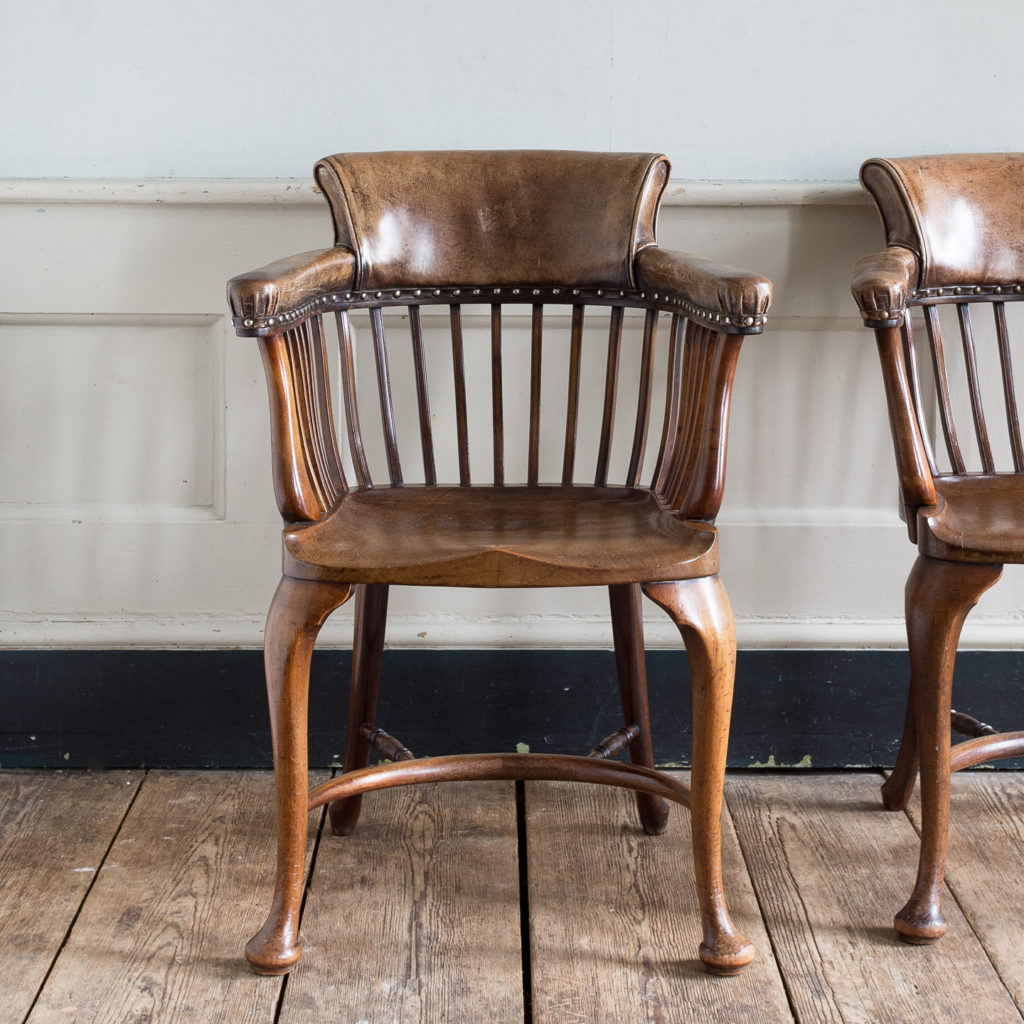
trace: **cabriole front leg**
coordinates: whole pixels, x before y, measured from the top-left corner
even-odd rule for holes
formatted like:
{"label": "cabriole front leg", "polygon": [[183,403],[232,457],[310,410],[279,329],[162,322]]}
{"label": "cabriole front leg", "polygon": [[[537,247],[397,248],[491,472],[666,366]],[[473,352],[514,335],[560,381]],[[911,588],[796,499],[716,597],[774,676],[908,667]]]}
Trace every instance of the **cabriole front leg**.
{"label": "cabriole front leg", "polygon": [[690,665],[693,711],[693,733],[691,783],[691,825],[697,890],[704,934],[698,955],[712,973],[738,974],[756,955],[753,947],[730,919],[723,890],[721,860],[721,815],[736,654],[735,629],[730,603],[718,575],[683,582],[648,584],[644,592],[671,616],[682,633]]}
{"label": "cabriole front leg", "polygon": [[949,819],[950,781],[950,723],[951,693],[955,656],[963,622],[982,594],[1001,577],[1001,565],[955,563],[919,556],[906,582],[906,620],[910,661],[910,698],[920,762],[922,834],[917,878],[911,898],[895,917],[894,926],[904,940],[918,944],[936,941],[945,932],[946,922],[940,910]]}
{"label": "cabriole front leg", "polygon": [[267,620],[264,649],[266,678],[273,745],[277,824],[277,856],[273,905],[264,926],[245,946],[245,956],[257,973],[274,975],[288,973],[299,959],[301,948],[298,936],[306,847],[308,793],[307,720],[309,673],[315,639],[326,618],[350,597],[350,586],[299,580],[283,576],[273,599]]}

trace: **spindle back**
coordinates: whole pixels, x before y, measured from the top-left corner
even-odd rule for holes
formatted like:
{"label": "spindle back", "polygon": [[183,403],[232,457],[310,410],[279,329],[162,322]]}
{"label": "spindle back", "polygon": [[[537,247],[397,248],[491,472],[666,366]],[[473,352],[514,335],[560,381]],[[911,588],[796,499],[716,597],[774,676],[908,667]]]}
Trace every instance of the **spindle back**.
{"label": "spindle back", "polygon": [[861,170],[862,183],[874,198],[882,218],[890,250],[905,251],[911,274],[905,297],[907,311],[900,326],[908,399],[912,403],[932,476],[1024,471],[1024,448],[1017,395],[1022,388],[1013,359],[1013,336],[1024,332],[1024,208],[1024,154],[970,154],[867,161]]}
{"label": "spindle back", "polygon": [[[711,442],[727,414],[729,387],[741,340],[619,290],[509,288],[508,303],[497,289],[417,289],[380,299],[355,299],[327,317],[317,314],[282,334],[261,337],[270,372],[305,382],[292,398],[304,436],[322,440],[303,449],[309,489],[320,509],[329,509],[348,487],[454,484],[494,486],[555,484],[654,488],[668,506],[694,518],[712,519],[717,509],[724,470]],[[297,513],[292,502],[285,518],[317,518]]]}
{"label": "spindle back", "polygon": [[652,487],[665,507],[690,519],[713,520],[722,498],[731,382],[742,335],[762,332],[772,285],[764,278],[656,247],[655,220],[670,164],[658,154],[603,154],[554,151],[354,154],[329,157],[317,164],[316,177],[332,208],[336,247],[298,255],[232,280],[228,287],[238,333],[259,337],[270,386],[278,503],[286,522],[317,521],[353,487],[558,485]]}

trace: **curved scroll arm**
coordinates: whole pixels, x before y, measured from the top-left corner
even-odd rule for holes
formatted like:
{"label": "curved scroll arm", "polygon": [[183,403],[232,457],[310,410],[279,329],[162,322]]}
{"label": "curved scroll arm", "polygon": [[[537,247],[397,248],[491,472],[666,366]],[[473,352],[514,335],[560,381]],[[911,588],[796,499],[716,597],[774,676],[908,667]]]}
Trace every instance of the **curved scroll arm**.
{"label": "curved scroll arm", "polygon": [[343,246],[328,249],[310,251],[279,260],[264,267],[232,278],[227,285],[227,295],[236,332],[242,337],[262,336],[297,326],[320,309],[329,305],[337,305],[341,298],[340,293],[351,288],[355,273],[355,255]]}
{"label": "curved scroll arm", "polygon": [[681,307],[684,313],[726,334],[760,334],[763,330],[772,296],[772,285],[769,279],[697,256],[650,246],[637,253],[634,262],[635,277],[640,287]]}
{"label": "curved scroll arm", "polygon": [[903,322],[908,295],[915,286],[918,278],[918,258],[912,251],[901,246],[891,246],[885,250],[862,257],[856,265],[851,289],[866,326],[873,327],[897,326]]}

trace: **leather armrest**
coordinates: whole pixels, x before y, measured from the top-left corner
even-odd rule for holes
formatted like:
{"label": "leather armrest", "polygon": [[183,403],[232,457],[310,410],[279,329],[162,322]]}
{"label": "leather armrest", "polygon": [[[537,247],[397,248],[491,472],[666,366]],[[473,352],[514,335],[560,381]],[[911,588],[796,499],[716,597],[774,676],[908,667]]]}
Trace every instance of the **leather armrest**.
{"label": "leather armrest", "polygon": [[314,312],[319,306],[338,301],[333,294],[351,288],[355,274],[355,255],[343,246],[311,251],[279,260],[264,267],[232,278],[227,285],[227,295],[237,333],[241,336],[259,336],[290,328]]}
{"label": "leather armrest", "polygon": [[654,291],[657,295],[682,306],[684,314],[704,321],[725,333],[750,334],[762,333],[772,296],[772,284],[768,279],[730,266],[689,254],[666,250],[651,246],[640,251],[635,258],[635,272],[638,285],[643,291]]}
{"label": "leather armrest", "polygon": [[918,257],[910,250],[901,246],[892,246],[884,250],[862,257],[856,265],[851,289],[859,307],[866,326],[873,327],[897,326],[902,323],[906,307],[907,295],[916,284],[918,273]]}

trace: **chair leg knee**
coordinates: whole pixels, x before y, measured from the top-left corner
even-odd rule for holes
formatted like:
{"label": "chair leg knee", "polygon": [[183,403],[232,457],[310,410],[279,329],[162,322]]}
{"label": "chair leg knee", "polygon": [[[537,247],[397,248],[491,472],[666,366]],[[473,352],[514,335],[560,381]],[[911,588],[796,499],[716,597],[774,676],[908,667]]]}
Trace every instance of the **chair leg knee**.
{"label": "chair leg knee", "polygon": [[668,612],[682,632],[690,666],[693,707],[693,744],[691,778],[691,821],[696,882],[703,929],[698,955],[712,973],[737,974],[755,957],[754,948],[732,922],[726,906],[722,882],[721,853],[721,815],[736,654],[734,620],[726,592],[717,575],[678,583],[648,584],[644,589],[648,596]]}
{"label": "chair leg knee", "polygon": [[298,960],[301,952],[298,934],[306,850],[308,787],[307,729],[309,668],[316,637],[327,616],[350,597],[348,586],[312,582],[283,577],[272,602],[265,634],[265,667],[274,754],[277,824],[277,857],[273,903],[265,924],[245,946],[245,956],[257,973],[274,975],[288,973]]}

